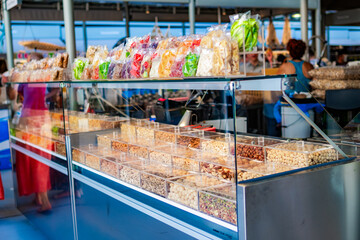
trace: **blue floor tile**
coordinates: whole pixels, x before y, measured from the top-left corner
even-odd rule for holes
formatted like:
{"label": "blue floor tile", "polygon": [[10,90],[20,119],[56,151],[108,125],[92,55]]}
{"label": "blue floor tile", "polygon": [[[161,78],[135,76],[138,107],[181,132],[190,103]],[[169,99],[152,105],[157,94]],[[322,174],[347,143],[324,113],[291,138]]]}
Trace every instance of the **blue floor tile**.
{"label": "blue floor tile", "polygon": [[47,238],[38,230],[33,226],[31,224],[24,216],[20,215],[20,216],[13,217],[0,219],[0,227],[1,239],[22,240],[46,240]]}

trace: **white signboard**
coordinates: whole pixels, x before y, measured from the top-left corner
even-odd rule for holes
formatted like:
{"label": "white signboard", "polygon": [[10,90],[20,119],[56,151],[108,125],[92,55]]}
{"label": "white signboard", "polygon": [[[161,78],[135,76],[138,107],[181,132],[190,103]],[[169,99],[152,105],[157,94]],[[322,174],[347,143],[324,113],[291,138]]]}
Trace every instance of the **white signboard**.
{"label": "white signboard", "polygon": [[7,11],[8,10],[9,10],[15,7],[20,4],[21,4],[21,0],[6,0]]}

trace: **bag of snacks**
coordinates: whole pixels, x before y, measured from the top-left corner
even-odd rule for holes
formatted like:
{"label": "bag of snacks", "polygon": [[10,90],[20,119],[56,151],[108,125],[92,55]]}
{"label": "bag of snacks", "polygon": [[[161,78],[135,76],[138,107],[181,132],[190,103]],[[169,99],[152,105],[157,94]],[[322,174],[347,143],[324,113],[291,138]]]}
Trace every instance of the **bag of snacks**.
{"label": "bag of snacks", "polygon": [[141,64],[144,57],[145,51],[144,49],[139,49],[134,55],[131,64],[130,74],[130,78],[141,78]]}
{"label": "bag of snacks", "polygon": [[234,39],[232,39],[231,42],[231,63],[230,61],[231,69],[231,74],[234,75],[239,75],[240,73],[240,57],[238,45],[237,41]]}
{"label": "bag of snacks", "polygon": [[150,49],[147,49],[144,55],[143,59],[141,63],[141,69],[140,74],[142,78],[149,78],[152,64],[152,59],[151,59],[155,51],[153,48],[148,48]]}
{"label": "bag of snacks", "polygon": [[121,78],[124,79],[128,79],[130,78],[130,74],[132,59],[128,58],[129,59],[126,59],[122,67],[121,74]]}
{"label": "bag of snacks", "polygon": [[171,68],[170,75],[168,76],[173,77],[183,77],[183,66],[185,62],[185,57],[187,56],[183,54],[179,55],[177,54],[174,62]]}
{"label": "bag of snacks", "polygon": [[240,52],[244,47],[246,51],[251,51],[256,47],[258,40],[258,32],[260,27],[260,23],[259,20],[260,19],[259,15],[256,15],[252,16],[250,11],[247,12],[243,14],[238,14],[232,15],[230,16],[231,26],[231,30],[230,30],[232,38],[237,40],[239,46]]}
{"label": "bag of snacks", "polygon": [[99,79],[107,79],[110,62],[110,59],[106,59],[108,60],[103,61],[102,60],[100,64],[99,65]]}
{"label": "bag of snacks", "polygon": [[74,79],[79,80],[81,79],[81,76],[83,72],[86,65],[88,65],[88,59],[82,58],[76,58],[73,65],[73,75]]}
{"label": "bag of snacks", "polygon": [[120,58],[124,49],[124,44],[122,44],[118,46],[110,51],[109,56],[110,57],[114,60],[120,60]]}
{"label": "bag of snacks", "polygon": [[231,70],[230,61],[231,63],[231,44],[228,38],[225,36],[226,37],[216,38],[214,40],[214,46],[213,51],[214,49],[213,64],[212,75],[215,76],[225,76],[230,74]]}
{"label": "bag of snacks", "polygon": [[165,50],[165,51],[162,55],[161,60],[158,71],[160,77],[165,78],[163,77],[168,77],[170,76],[171,68],[174,62],[176,57],[175,53],[175,49],[168,49],[170,50]]}
{"label": "bag of snacks", "polygon": [[196,76],[203,77],[207,77],[212,75],[213,64],[212,64],[214,60],[214,50],[210,48],[200,48],[200,54]]}
{"label": "bag of snacks", "polygon": [[99,66],[97,65],[98,66],[93,65],[92,68],[91,79],[94,80],[98,80],[99,78]]}
{"label": "bag of snacks", "polygon": [[152,63],[150,73],[150,77],[153,78],[158,78],[159,76],[159,65],[160,67],[162,53],[163,51],[159,50],[161,51],[156,50],[152,56],[151,59]]}
{"label": "bag of snacks", "polygon": [[88,80],[92,78],[93,68],[94,67],[90,64],[86,64],[88,65],[85,65],[84,69],[80,77],[81,80]]}
{"label": "bag of snacks", "polygon": [[183,67],[183,73],[184,77],[191,77],[195,76],[197,71],[199,59],[199,55],[198,51],[194,51],[196,50],[189,52],[187,56],[185,57],[185,61]]}

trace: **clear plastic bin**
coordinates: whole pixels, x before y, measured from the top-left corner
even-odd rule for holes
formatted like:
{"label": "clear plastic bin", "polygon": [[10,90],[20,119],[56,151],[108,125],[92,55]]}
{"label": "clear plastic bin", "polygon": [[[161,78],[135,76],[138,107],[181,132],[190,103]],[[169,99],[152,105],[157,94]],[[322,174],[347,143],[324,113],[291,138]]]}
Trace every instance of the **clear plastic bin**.
{"label": "clear plastic bin", "polygon": [[117,178],[118,176],[118,161],[116,159],[102,158],[100,160],[100,171],[109,175]]}
{"label": "clear plastic bin", "polygon": [[73,148],[72,151],[72,160],[78,162],[82,164],[85,164],[85,154],[83,150],[80,149],[82,148]]}
{"label": "clear plastic bin", "polygon": [[269,146],[274,145],[286,142],[283,140],[274,139],[261,137],[239,136],[238,136],[236,140],[236,155],[239,157],[244,157],[254,159],[261,161],[265,161],[265,146]]}
{"label": "clear plastic bin", "polygon": [[204,175],[198,174],[194,174],[177,178],[170,179],[167,185],[167,192],[168,190],[167,198],[174,201],[178,202],[194,209],[198,209],[198,194],[199,190],[213,186],[219,185],[225,183],[217,179]]}
{"label": "clear plastic bin", "polygon": [[135,139],[136,137],[136,128],[137,126],[141,126],[146,125],[148,121],[147,120],[139,119],[130,119],[130,120],[122,122],[121,123],[120,127],[122,136],[127,136],[131,139]]}
{"label": "clear plastic bin", "polygon": [[119,179],[127,183],[140,187],[141,172],[144,170],[145,164],[144,166],[144,161],[131,161],[127,162],[124,162],[119,164],[118,169],[119,169],[118,176]]}
{"label": "clear plastic bin", "polygon": [[171,167],[172,161],[172,157],[171,153],[164,151],[153,149],[155,150],[149,150],[149,159],[151,162],[155,162],[166,165]]}
{"label": "clear plastic bin", "polygon": [[177,135],[190,132],[193,129],[183,127],[169,126],[171,127],[167,127],[155,130],[154,137],[155,137],[155,141],[159,142],[176,143],[176,135]]}
{"label": "clear plastic bin", "polygon": [[124,118],[116,116],[117,117],[109,117],[102,119],[101,118],[100,124],[101,130],[107,129],[120,128],[120,126],[121,122],[129,120],[126,118]]}
{"label": "clear plastic bin", "polygon": [[97,142],[98,146],[102,146],[110,149],[111,147],[112,149],[112,139],[116,139],[120,134],[120,132],[117,132],[116,131],[109,133],[105,134],[101,134],[97,135]]}
{"label": "clear plastic bin", "polygon": [[234,181],[235,173],[235,157],[230,155],[218,155],[210,153],[203,153],[202,156],[200,163],[200,170],[201,172],[226,181]]}
{"label": "clear plastic bin", "polygon": [[143,141],[151,142],[154,141],[155,137],[155,132],[156,130],[169,127],[169,125],[165,124],[161,124],[157,122],[143,121],[142,122],[142,123],[136,126],[136,134],[137,138],[143,139]]}
{"label": "clear plastic bin", "polygon": [[180,134],[176,136],[176,144],[195,149],[201,149],[201,139],[205,138],[206,137],[218,136],[219,134],[214,132],[210,132],[201,130],[196,130],[192,131],[186,132]]}
{"label": "clear plastic bin", "polygon": [[136,144],[129,144],[128,147],[128,151],[130,155],[138,157],[144,159],[149,159],[149,149],[146,147]]}
{"label": "clear plastic bin", "polygon": [[236,186],[233,184],[226,184],[215,187],[212,187],[199,191],[199,210],[202,212],[220,219],[227,222],[231,223],[235,225],[237,224],[236,198]]}
{"label": "clear plastic bin", "polygon": [[167,192],[166,189],[166,183],[168,179],[185,175],[189,174],[188,173],[187,171],[169,168],[168,166],[164,166],[159,164],[155,164],[151,163],[146,166],[141,174],[141,187],[146,190],[162,196],[165,197]]}
{"label": "clear plastic bin", "polygon": [[234,138],[228,133],[224,134],[218,133],[209,132],[212,134],[206,134],[201,140],[201,148],[203,152],[223,155],[227,155],[231,154],[231,149],[233,148],[234,144]]}
{"label": "clear plastic bin", "polygon": [[199,162],[198,160],[200,153],[198,150],[190,149],[181,145],[171,144],[172,145],[162,146],[155,149],[157,150],[166,153],[172,156],[172,167],[178,169],[180,169],[188,171],[199,172]]}
{"label": "clear plastic bin", "polygon": [[314,165],[333,161],[338,160],[338,154],[336,150],[332,146],[325,144],[305,142],[303,141],[294,141],[266,147],[266,157],[267,161],[271,163],[275,163],[297,167],[305,167]]}

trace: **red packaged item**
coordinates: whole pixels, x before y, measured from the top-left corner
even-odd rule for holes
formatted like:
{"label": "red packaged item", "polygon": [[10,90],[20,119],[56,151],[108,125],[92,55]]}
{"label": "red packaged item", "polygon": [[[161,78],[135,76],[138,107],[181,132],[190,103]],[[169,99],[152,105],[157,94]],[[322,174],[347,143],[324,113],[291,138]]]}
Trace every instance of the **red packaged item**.
{"label": "red packaged item", "polygon": [[99,79],[99,66],[95,66],[93,69],[93,72],[91,77],[94,81],[95,80]]}
{"label": "red packaged item", "polygon": [[144,56],[144,51],[140,50],[134,54],[132,63],[131,64],[130,74],[130,78],[141,78],[141,71],[140,73],[141,68],[141,64]]}

